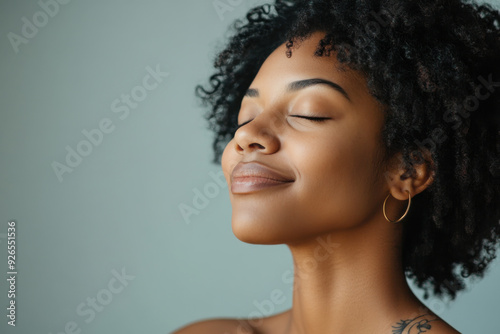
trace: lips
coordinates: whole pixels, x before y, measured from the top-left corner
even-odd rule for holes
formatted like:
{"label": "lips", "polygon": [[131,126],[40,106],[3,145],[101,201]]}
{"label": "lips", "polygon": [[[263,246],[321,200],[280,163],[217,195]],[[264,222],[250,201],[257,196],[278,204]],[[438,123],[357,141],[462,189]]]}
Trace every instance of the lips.
{"label": "lips", "polygon": [[241,193],[249,193],[266,188],[289,184],[293,182],[293,178],[276,171],[258,162],[239,162],[233,170],[231,177],[231,192],[236,194]]}

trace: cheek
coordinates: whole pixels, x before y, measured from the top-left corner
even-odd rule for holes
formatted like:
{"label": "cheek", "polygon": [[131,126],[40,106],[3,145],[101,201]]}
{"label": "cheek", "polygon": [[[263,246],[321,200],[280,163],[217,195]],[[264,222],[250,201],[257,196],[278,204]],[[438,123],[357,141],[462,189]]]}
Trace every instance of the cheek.
{"label": "cheek", "polygon": [[304,146],[301,150],[297,148],[300,164],[296,167],[302,172],[297,184],[298,204],[300,208],[299,216],[309,217],[309,221],[317,228],[343,228],[352,226],[363,220],[370,210],[364,210],[374,197],[370,185],[373,181],[375,172],[372,165],[372,156],[371,145],[367,145],[365,141],[353,139],[347,137],[325,138],[316,142],[314,146]]}
{"label": "cheek", "polygon": [[[287,138],[281,142],[281,150],[287,154],[282,156],[295,169],[296,180],[290,187],[280,190],[276,189],[263,192],[254,195],[234,196],[230,193],[232,208],[232,227],[234,233],[240,240],[251,243],[282,243],[338,229],[350,228],[362,223],[374,213],[374,192],[370,185],[373,181],[375,171],[372,164],[373,151],[375,146],[372,139],[362,134],[342,133],[335,135],[321,135]],[[222,160],[223,167],[228,174],[230,167],[235,165],[238,155],[226,148]]]}

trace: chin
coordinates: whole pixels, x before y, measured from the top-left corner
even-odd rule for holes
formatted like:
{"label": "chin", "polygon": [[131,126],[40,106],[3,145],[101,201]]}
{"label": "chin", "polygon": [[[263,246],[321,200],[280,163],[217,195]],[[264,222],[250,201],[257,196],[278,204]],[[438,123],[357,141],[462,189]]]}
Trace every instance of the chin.
{"label": "chin", "polygon": [[311,231],[306,231],[300,228],[294,227],[290,220],[278,219],[270,217],[266,218],[258,218],[255,214],[241,215],[243,214],[236,215],[233,213],[231,224],[233,233],[240,241],[251,244],[271,245],[284,244],[295,241],[302,238],[306,235],[310,234]]}
{"label": "chin", "polygon": [[240,222],[235,222],[233,219],[232,226],[233,234],[241,241],[246,243],[253,244],[275,244],[275,242],[271,242],[273,238],[271,238],[267,233],[262,231],[262,228],[258,228],[254,223],[247,224]]}
{"label": "chin", "polygon": [[282,234],[286,231],[282,233],[273,228],[271,222],[263,220],[256,221],[255,217],[247,217],[251,219],[245,219],[242,217],[232,217],[232,229],[233,233],[240,241],[251,244],[264,244],[268,245],[277,244],[281,244],[286,242],[286,237]]}

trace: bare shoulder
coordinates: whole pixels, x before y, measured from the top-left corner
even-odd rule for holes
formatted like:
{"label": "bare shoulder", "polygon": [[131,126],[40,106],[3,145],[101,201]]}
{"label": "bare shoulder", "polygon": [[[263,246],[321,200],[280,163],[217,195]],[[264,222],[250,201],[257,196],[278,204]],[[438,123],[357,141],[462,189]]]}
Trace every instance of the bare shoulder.
{"label": "bare shoulder", "polygon": [[431,334],[462,334],[454,328],[444,320],[437,316],[429,314],[424,314],[414,318],[405,320],[402,320],[396,324],[398,325],[393,326],[393,334],[419,333],[423,333],[425,332]]}
{"label": "bare shoulder", "polygon": [[265,334],[279,332],[283,328],[286,321],[288,319],[289,311],[286,311],[263,318],[253,319],[224,318],[204,319],[187,325],[171,333],[172,334],[242,334]]}
{"label": "bare shoulder", "polygon": [[171,333],[172,334],[201,334],[199,333],[208,334],[234,334],[238,333],[259,334],[258,332],[254,331],[252,327],[248,323],[248,322],[242,319],[218,318],[213,319],[207,319],[198,321],[187,325]]}

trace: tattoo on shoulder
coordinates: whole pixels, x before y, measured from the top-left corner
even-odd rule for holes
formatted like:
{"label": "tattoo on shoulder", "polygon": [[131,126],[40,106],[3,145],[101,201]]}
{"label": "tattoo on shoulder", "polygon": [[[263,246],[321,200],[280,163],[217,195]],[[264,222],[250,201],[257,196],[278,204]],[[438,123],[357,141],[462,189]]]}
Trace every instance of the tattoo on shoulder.
{"label": "tattoo on shoulder", "polygon": [[418,316],[412,319],[402,320],[395,325],[397,326],[392,326],[393,328],[392,334],[418,334],[428,332],[431,328],[431,322],[434,321],[439,320],[437,317],[430,314],[426,314]]}

